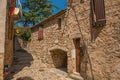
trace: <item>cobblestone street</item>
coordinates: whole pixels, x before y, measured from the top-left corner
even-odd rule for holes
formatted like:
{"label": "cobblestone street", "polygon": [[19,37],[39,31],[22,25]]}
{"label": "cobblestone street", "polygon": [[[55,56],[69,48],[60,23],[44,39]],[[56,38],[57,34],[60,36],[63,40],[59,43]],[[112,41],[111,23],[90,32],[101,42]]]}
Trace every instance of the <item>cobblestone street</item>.
{"label": "cobblestone street", "polygon": [[30,54],[23,51],[19,51],[15,53],[15,60],[13,65],[11,71],[10,75],[5,79],[8,80],[74,80],[70,78],[69,77],[64,68],[63,69],[49,68],[39,68],[36,66],[35,65],[39,64],[36,62],[37,63],[33,63],[35,62],[34,60],[36,59],[32,59],[31,55]]}

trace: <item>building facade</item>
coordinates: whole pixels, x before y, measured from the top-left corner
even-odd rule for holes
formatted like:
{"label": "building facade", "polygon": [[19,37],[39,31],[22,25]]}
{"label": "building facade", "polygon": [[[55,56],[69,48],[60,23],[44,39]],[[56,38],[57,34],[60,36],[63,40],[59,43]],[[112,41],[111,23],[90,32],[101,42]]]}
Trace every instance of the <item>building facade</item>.
{"label": "building facade", "polygon": [[0,19],[1,17],[0,22],[0,27],[1,25],[0,34],[0,80],[3,80],[3,66],[4,56],[5,50],[4,46],[5,40],[5,30],[6,22],[5,24],[6,20],[6,9],[7,1],[5,0],[1,0],[0,7],[1,11],[0,12]]}
{"label": "building facade", "polygon": [[7,1],[7,9],[6,16],[7,14],[6,21],[6,26],[5,39],[5,50],[4,61],[4,65],[8,65],[8,67],[10,67],[13,61],[13,37],[14,31],[13,26],[14,16],[12,15],[10,15],[10,10],[11,8],[15,8],[16,4],[16,0],[11,0]]}
{"label": "building facade", "polygon": [[0,10],[1,8],[0,15],[0,27],[1,25],[0,34],[0,80],[3,80],[4,76],[4,68],[5,66],[10,67],[12,63],[13,57],[13,16],[10,16],[10,9],[11,7],[15,7],[15,0],[1,0],[0,5]]}
{"label": "building facade", "polygon": [[[81,76],[82,76],[87,80],[101,80],[99,79],[106,80],[118,80],[120,79],[119,74],[120,76],[120,70],[119,72],[120,66],[120,57],[119,59],[120,53],[120,19],[119,17],[120,13],[119,9],[120,5],[120,0],[113,1],[113,0],[69,0],[69,9],[67,15],[68,15],[68,19],[67,24],[69,27],[67,27],[67,30],[71,30],[70,32],[66,32],[66,34],[73,35],[77,33],[80,33],[81,37],[80,36],[81,47],[85,48],[84,47],[84,43],[86,46],[86,51],[83,51],[85,55],[81,56],[83,62],[81,64]],[[92,1],[93,1],[95,10],[95,11],[93,12],[97,14],[92,15],[95,16],[96,20],[102,16],[103,18],[101,21],[104,20],[104,16],[101,12],[105,9],[105,13],[106,25],[101,26],[93,25],[95,23],[92,23],[91,19],[92,17],[91,9],[93,5],[91,5]],[[103,5],[104,3],[105,5],[105,6]],[[101,8],[101,9],[99,8],[100,6]],[[98,7],[98,12],[97,10]],[[85,59],[86,57],[86,61]],[[68,29],[69,28],[71,29]]]}
{"label": "building facade", "polygon": [[[37,55],[33,57],[37,59],[37,61],[38,65],[35,66],[39,68],[42,64],[43,64],[45,68],[50,68],[54,67],[59,68],[66,68],[67,72],[72,74],[76,74],[80,73],[80,77],[81,76],[86,80],[119,80],[120,78],[120,26],[120,11],[119,9],[120,5],[120,1],[118,0],[102,0],[100,1],[104,1],[105,7],[103,4],[99,6],[104,6],[102,10],[105,10],[105,14],[103,13],[99,13],[104,15],[100,15],[95,12],[97,14],[93,15],[96,16],[96,24],[92,23],[93,14],[91,11],[93,5],[90,4],[92,0],[68,0],[68,6],[67,10],[64,10],[50,17],[39,24],[34,26],[31,28],[32,32],[32,34],[31,41],[26,44],[21,40],[19,38],[19,43],[21,43],[21,47],[23,48],[32,54],[36,54]],[[97,11],[97,10],[96,6],[97,2],[94,2],[95,11]],[[99,22],[99,18],[101,19]]]}

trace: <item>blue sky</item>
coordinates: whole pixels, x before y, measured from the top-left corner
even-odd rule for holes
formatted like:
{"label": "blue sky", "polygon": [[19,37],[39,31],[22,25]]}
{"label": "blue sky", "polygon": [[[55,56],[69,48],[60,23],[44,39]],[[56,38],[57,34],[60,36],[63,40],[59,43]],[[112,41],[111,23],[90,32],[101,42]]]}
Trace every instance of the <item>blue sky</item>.
{"label": "blue sky", "polygon": [[59,10],[54,9],[54,13],[56,13],[60,11],[60,10],[64,10],[66,7],[67,0],[52,0],[52,3],[60,8]]}
{"label": "blue sky", "polygon": [[[54,9],[54,13],[56,13],[60,11],[65,9],[67,5],[67,0],[51,0],[52,2],[52,4],[56,5],[56,6],[60,8],[58,9]],[[25,0],[20,0],[21,2]],[[18,6],[17,4],[16,6]],[[17,1],[18,1],[19,0],[17,0]]]}
{"label": "blue sky", "polygon": [[[52,5],[53,4],[59,8],[60,9],[53,9],[54,12],[52,13],[55,14],[60,11],[66,9],[67,4],[67,0],[50,0],[52,1]],[[20,23],[17,24],[22,27],[23,25]],[[26,0],[20,0],[21,2]],[[15,5],[18,6],[18,5],[19,4]]]}

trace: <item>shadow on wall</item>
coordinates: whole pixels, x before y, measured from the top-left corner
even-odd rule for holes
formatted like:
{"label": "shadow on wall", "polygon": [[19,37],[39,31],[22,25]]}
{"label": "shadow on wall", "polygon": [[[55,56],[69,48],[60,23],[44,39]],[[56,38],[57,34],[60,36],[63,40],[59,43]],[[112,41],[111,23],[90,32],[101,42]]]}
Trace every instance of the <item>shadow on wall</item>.
{"label": "shadow on wall", "polygon": [[20,45],[19,41],[17,37],[14,37],[14,51],[21,49],[22,49],[21,47],[21,43]]}
{"label": "shadow on wall", "polygon": [[[21,71],[22,69],[26,67],[30,67],[31,65],[31,61],[33,61],[33,58],[31,54],[26,51],[22,49],[15,51],[14,56],[14,60],[13,64],[10,69],[10,74],[4,79],[7,80],[12,80],[14,75]],[[19,78],[21,79],[16,79],[19,80],[33,80],[31,79],[27,79]]]}
{"label": "shadow on wall", "polygon": [[81,56],[81,60],[79,61],[81,61],[80,66],[81,64],[80,68],[80,72],[81,76],[85,79],[83,80],[94,80],[94,76],[92,68],[92,64],[88,53],[87,52],[86,46],[84,45],[80,48],[81,50],[82,51],[80,55]]}
{"label": "shadow on wall", "polygon": [[29,42],[27,41],[25,41],[17,37],[15,37],[14,44],[14,51],[19,50],[23,48],[27,48]]}
{"label": "shadow on wall", "polygon": [[97,38],[104,27],[105,26],[101,27],[91,27],[91,41],[95,41],[96,39]]}
{"label": "shadow on wall", "polygon": [[67,72],[67,52],[63,50],[59,49],[55,49],[53,50],[49,52],[51,52],[51,56],[53,63],[54,67],[63,71]]}
{"label": "shadow on wall", "polygon": [[35,80],[30,77],[21,77],[16,79],[17,80]]}
{"label": "shadow on wall", "polygon": [[24,48],[28,48],[27,47],[28,42],[27,41],[23,41],[22,47]]}

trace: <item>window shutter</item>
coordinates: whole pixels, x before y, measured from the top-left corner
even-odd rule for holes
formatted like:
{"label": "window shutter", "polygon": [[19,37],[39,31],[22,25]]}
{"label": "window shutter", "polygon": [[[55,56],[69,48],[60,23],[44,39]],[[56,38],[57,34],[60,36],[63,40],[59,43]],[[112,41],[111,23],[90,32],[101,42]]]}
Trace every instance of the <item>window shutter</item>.
{"label": "window shutter", "polygon": [[104,26],[106,23],[105,11],[105,7],[104,0],[93,0],[94,7],[95,21],[95,25],[98,26]]}
{"label": "window shutter", "polygon": [[9,22],[7,26],[8,26],[8,34],[7,32],[8,36],[8,39],[12,40],[13,36],[13,30],[14,32],[13,25],[13,18],[9,17]]}
{"label": "window shutter", "polygon": [[61,29],[61,21],[62,21],[60,17],[58,20],[58,29]]}
{"label": "window shutter", "polygon": [[40,28],[39,32],[38,33],[38,40],[43,40],[43,28]]}

